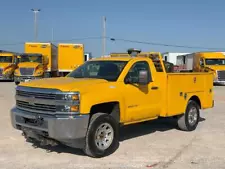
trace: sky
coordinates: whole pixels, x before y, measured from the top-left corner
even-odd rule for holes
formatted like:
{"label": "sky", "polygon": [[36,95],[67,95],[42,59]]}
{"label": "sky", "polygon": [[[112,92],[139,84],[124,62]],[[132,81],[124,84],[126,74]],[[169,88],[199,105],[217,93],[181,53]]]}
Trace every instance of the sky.
{"label": "sky", "polygon": [[[1,22],[0,31],[0,49],[18,52],[24,52],[24,42],[29,42],[34,41],[34,15],[30,8],[40,8],[41,10],[38,14],[37,22],[38,24],[38,42],[50,42],[52,38],[52,29],[53,31],[53,40],[56,45],[61,42],[66,43],[83,43],[85,47],[85,52],[91,52],[94,57],[98,57],[102,55],[102,39],[82,39],[90,37],[101,37],[103,29],[102,23],[102,17],[106,15],[106,36],[118,39],[122,39],[138,41],[190,46],[199,46],[207,48],[213,47],[225,49],[225,9],[224,11],[225,1],[221,0],[208,1],[202,0],[190,0],[188,1],[172,0],[115,0],[111,1],[107,0],[97,0],[93,1],[89,0],[31,0],[2,0],[0,7],[0,18]],[[172,52],[185,52],[204,51],[207,49],[198,49],[178,48],[166,46],[159,46],[126,42],[118,40],[112,41],[106,39],[106,54],[113,52],[125,52],[129,48],[138,48],[143,51]]]}

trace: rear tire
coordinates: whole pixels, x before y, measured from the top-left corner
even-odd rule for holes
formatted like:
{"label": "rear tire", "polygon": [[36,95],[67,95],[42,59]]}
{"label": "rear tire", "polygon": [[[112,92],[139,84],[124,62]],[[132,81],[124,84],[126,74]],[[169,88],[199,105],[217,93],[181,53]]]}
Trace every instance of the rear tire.
{"label": "rear tire", "polygon": [[95,113],[91,118],[87,133],[86,135],[85,146],[83,150],[87,155],[93,157],[98,158],[103,157],[107,155],[112,153],[116,148],[119,142],[118,139],[118,127],[117,123],[112,116],[109,115],[104,113]]}
{"label": "rear tire", "polygon": [[191,100],[190,100],[187,105],[187,107],[185,113],[178,118],[178,126],[181,130],[186,131],[191,131],[195,130],[199,122],[200,114],[199,106],[195,101]]}

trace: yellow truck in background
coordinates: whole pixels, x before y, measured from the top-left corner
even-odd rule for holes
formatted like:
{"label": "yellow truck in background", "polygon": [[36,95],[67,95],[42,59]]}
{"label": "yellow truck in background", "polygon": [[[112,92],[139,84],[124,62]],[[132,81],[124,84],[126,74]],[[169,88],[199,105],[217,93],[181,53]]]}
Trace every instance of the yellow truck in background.
{"label": "yellow truck in background", "polygon": [[29,81],[33,79],[38,79],[46,77],[54,77],[58,76],[58,54],[57,46],[56,46],[51,43],[42,43],[28,42],[26,43],[25,44],[25,51],[24,53],[19,55],[18,58],[19,60],[18,67],[15,71],[14,76],[14,80],[17,85],[21,82],[25,82]]}
{"label": "yellow truck in background", "polygon": [[28,140],[34,140],[46,145],[54,145],[60,143],[73,147],[82,149],[88,155],[92,157],[103,157],[116,150],[119,140],[119,126],[126,125],[157,119],[160,117],[174,117],[177,121],[178,127],[184,131],[191,131],[195,130],[200,119],[200,110],[214,107],[213,74],[212,72],[185,72],[183,73],[167,72],[164,66],[161,54],[154,53],[146,57],[141,57],[137,55],[132,57],[119,57],[97,58],[87,61],[65,77],[51,78],[42,79],[23,83],[17,86],[15,100],[16,105],[11,109],[11,121],[14,128],[22,131],[24,136]]}
{"label": "yellow truck in background", "polygon": [[14,81],[14,72],[17,67],[17,55],[19,55],[19,53],[13,52],[2,50],[0,50],[0,80],[7,80]]}
{"label": "yellow truck in background", "polygon": [[178,69],[182,70],[198,72],[205,72],[212,71],[214,74],[214,84],[220,84],[224,85],[225,83],[225,56],[223,52],[197,52],[195,53],[187,54],[185,55],[181,55],[177,57],[177,64],[180,68]]}
{"label": "yellow truck in background", "polygon": [[84,49],[84,45],[82,44],[75,44],[61,43],[59,44],[58,45],[58,67],[59,75],[61,76],[65,76],[69,73],[71,72],[76,68],[81,65],[87,60],[84,59],[88,57],[85,57]]}

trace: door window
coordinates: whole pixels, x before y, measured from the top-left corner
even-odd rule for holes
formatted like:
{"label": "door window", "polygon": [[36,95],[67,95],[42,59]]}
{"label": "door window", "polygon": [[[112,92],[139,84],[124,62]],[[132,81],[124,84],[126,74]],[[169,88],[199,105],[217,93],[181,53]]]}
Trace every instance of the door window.
{"label": "door window", "polygon": [[137,62],[132,66],[127,75],[126,78],[131,78],[132,80],[133,81],[138,82],[139,74],[140,71],[143,70],[147,71],[148,81],[149,82],[150,82],[152,78],[151,79],[151,74],[150,70],[149,65],[146,61],[139,61],[141,62]]}

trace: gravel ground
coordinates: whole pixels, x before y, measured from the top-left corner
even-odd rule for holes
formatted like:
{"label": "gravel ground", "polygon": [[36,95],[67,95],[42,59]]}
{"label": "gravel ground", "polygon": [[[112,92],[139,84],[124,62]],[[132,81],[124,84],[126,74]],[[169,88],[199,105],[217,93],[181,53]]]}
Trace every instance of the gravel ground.
{"label": "gravel ground", "polygon": [[225,114],[224,110],[225,106],[225,86],[215,86],[215,108],[200,112],[202,118],[197,129],[193,132],[183,132],[176,129],[172,120],[168,119],[158,120],[146,123],[124,127],[121,132],[119,149],[111,155],[100,159],[95,159],[85,156],[81,150],[73,149],[64,146],[48,147],[37,147],[31,143],[25,142],[24,138],[21,136],[21,132],[12,128],[10,120],[9,111],[15,103],[14,98],[14,93],[15,87],[14,83],[6,82],[0,83],[0,106],[2,115],[0,119],[0,168],[15,169],[48,169],[96,168],[149,168],[188,169],[193,168],[210,169],[214,168],[219,169],[225,168],[225,146],[224,142],[225,138]]}

